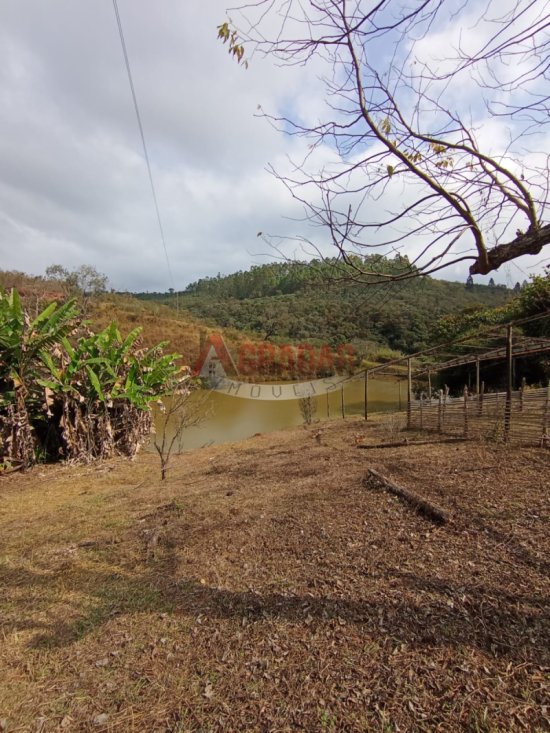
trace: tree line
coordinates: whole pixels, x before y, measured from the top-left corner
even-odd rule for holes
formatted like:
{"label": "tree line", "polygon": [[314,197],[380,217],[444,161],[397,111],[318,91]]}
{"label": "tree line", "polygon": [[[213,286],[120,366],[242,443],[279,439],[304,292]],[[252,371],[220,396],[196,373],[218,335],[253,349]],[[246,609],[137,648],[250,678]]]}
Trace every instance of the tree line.
{"label": "tree line", "polygon": [[[460,312],[467,308],[475,310],[502,305],[511,297],[512,291],[501,285],[488,286],[463,284],[424,278],[398,284],[363,284],[346,277],[334,280],[334,270],[330,262],[316,261],[310,264],[294,262],[271,263],[228,275],[202,279],[190,285],[178,298],[179,305],[215,326],[230,327],[253,333],[263,340],[305,342],[335,346],[343,342],[352,342],[358,355],[366,357],[385,348],[405,352],[417,351],[432,344],[438,319],[448,314]],[[369,267],[388,272],[394,272],[409,265],[405,258],[386,258],[375,254],[369,257]],[[160,300],[169,305],[176,301],[166,293],[144,294],[137,297]]]}

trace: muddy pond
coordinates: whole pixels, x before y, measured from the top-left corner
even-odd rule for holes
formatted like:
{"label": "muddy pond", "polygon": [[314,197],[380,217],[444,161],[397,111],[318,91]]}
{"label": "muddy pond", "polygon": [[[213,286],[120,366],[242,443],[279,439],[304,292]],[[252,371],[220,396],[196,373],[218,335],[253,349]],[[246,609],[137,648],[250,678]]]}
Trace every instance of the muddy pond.
{"label": "muddy pond", "polygon": [[[203,391],[193,394],[190,400],[200,400],[204,416],[198,425],[185,428],[177,445],[178,452],[205,446],[241,440],[259,433],[266,433],[302,424],[304,420],[298,399],[271,400],[248,398],[226,394],[214,390],[207,393]],[[329,393],[311,396],[313,422],[330,418],[342,418],[342,411],[347,416],[364,414],[364,379],[356,379],[345,382]],[[398,383],[383,380],[369,379],[369,413],[395,410],[400,404],[400,389]],[[405,399],[405,388],[401,384],[401,400]],[[160,419],[158,414],[155,421],[159,431]],[[252,385],[242,385],[248,388]]]}

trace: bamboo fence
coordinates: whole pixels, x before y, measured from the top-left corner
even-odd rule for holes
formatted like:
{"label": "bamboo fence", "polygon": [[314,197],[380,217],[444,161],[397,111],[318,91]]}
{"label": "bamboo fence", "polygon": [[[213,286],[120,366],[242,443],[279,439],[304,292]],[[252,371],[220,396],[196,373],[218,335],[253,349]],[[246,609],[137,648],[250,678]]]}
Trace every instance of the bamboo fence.
{"label": "bamboo fence", "polygon": [[410,429],[433,431],[441,434],[494,441],[511,442],[530,445],[535,444],[550,447],[550,386],[546,388],[513,390],[511,393],[503,392],[471,394],[465,389],[464,394],[458,397],[451,397],[442,390],[437,397],[410,400],[407,416],[407,424]]}

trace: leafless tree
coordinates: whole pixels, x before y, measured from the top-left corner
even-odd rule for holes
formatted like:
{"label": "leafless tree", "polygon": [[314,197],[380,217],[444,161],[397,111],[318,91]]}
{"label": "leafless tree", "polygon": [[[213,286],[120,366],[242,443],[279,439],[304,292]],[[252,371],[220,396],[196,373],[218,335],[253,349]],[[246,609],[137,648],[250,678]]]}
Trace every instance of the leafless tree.
{"label": "leafless tree", "polygon": [[[219,27],[219,34],[240,61],[263,52],[284,65],[312,65],[321,76],[325,95],[324,113],[315,119],[305,109],[287,117],[266,115],[271,122],[288,133],[306,137],[310,150],[291,175],[274,172],[305,207],[307,221],[327,229],[339,263],[359,281],[381,282],[427,275],[470,260],[470,274],[486,274],[525,254],[538,254],[550,241],[550,225],[544,219],[549,187],[548,164],[550,109],[550,5],[542,0],[261,0],[255,0],[228,11],[231,20]],[[397,254],[405,265],[397,272],[379,272],[366,253]],[[316,241],[300,236],[303,246],[318,249]]]}
{"label": "leafless tree", "polygon": [[195,381],[189,377],[182,382],[173,393],[158,401],[157,405],[160,415],[155,429],[153,445],[159,456],[160,464],[161,479],[165,481],[171,458],[175,452],[181,452],[183,446],[186,429],[200,424],[208,415],[208,407],[207,403],[211,393],[199,391]]}

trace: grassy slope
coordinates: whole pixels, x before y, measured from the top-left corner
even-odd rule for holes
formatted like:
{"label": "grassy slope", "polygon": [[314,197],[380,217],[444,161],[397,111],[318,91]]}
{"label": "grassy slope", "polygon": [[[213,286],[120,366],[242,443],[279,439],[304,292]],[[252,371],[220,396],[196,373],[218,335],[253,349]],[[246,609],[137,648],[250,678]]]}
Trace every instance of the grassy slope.
{"label": "grassy slope", "polygon": [[[478,304],[501,305],[511,294],[507,289],[476,286],[470,292],[460,283],[426,279],[379,292],[375,290],[354,287],[302,290],[292,294],[239,300],[218,298],[212,295],[190,295],[180,297],[180,312],[175,311],[172,297],[161,300],[143,300],[128,294],[107,294],[91,302],[88,316],[94,329],[104,328],[114,319],[124,335],[137,326],[143,327],[143,342],[147,347],[162,341],[169,341],[168,348],[181,354],[185,363],[194,364],[198,356],[202,336],[209,332],[222,332],[230,350],[235,355],[244,341],[262,340],[268,333],[274,341],[286,340],[296,343],[307,340],[314,344],[351,342],[361,358],[367,356],[369,365],[398,356],[400,352],[415,351],[433,342],[432,328],[439,316]],[[60,298],[59,284],[21,274],[0,271],[0,288],[18,287],[33,312],[50,298]]]}
{"label": "grassy slope", "polygon": [[[490,733],[546,730],[550,655],[547,486],[550,481],[549,458],[543,450],[460,445],[357,451],[356,437],[376,443],[387,433],[351,419],[254,438],[240,444],[214,447],[177,457],[167,481],[159,482],[156,457],[144,454],[132,463],[119,460],[89,467],[46,467],[0,479],[0,715],[13,731],[185,732],[242,733],[246,731],[380,733],[446,731]],[[451,512],[454,523],[439,528],[383,492],[366,489],[362,481],[368,464]]]}
{"label": "grassy slope", "polygon": [[143,328],[142,336],[145,346],[151,346],[161,341],[168,341],[170,350],[182,354],[185,363],[193,365],[199,354],[201,336],[212,331],[221,332],[228,347],[234,354],[242,342],[251,340],[247,334],[230,328],[224,329],[200,319],[183,309],[178,315],[174,309],[162,304],[139,300],[130,295],[104,295],[93,304],[90,314],[91,324],[96,328],[105,328],[113,319],[124,334],[139,326]]}
{"label": "grassy slope", "polygon": [[[130,294],[111,294],[104,295],[91,301],[87,316],[95,330],[101,329],[115,321],[124,335],[139,326],[143,328],[142,337],[144,345],[150,347],[162,341],[169,341],[168,349],[181,354],[185,363],[192,365],[197,360],[202,335],[213,331],[222,332],[229,349],[236,353],[240,344],[246,341],[254,340],[257,336],[231,328],[223,329],[212,322],[195,316],[183,308],[179,314],[172,308],[159,302],[138,300]],[[64,296],[58,283],[47,281],[20,273],[0,272],[0,287],[4,289],[17,288],[33,316],[52,299],[61,300]]]}

